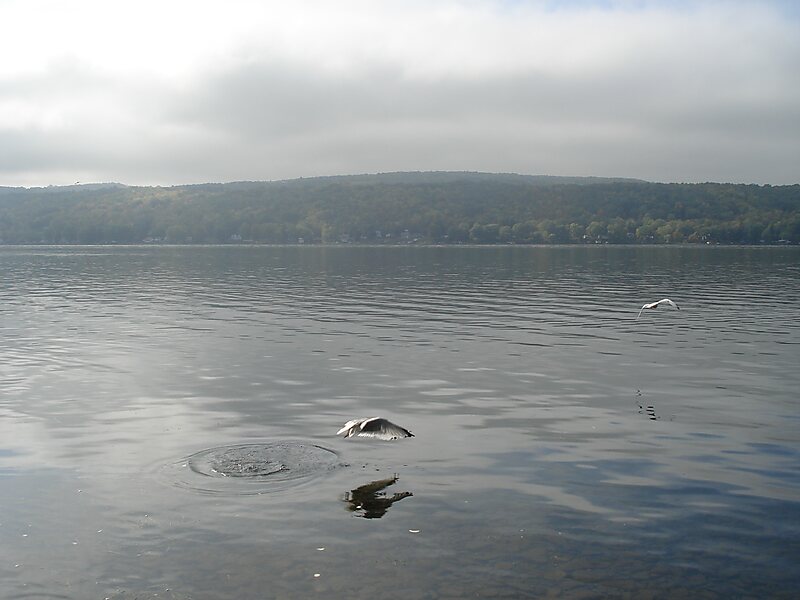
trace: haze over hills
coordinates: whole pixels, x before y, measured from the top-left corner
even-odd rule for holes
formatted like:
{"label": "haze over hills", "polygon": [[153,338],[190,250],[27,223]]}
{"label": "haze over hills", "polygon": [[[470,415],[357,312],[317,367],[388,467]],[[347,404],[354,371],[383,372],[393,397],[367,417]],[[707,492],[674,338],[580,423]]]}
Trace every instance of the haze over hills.
{"label": "haze over hills", "polygon": [[551,185],[566,184],[587,185],[597,183],[632,182],[641,180],[622,178],[598,177],[577,177],[546,175],[528,175],[513,173],[494,173],[459,171],[429,171],[423,172],[394,172],[370,174],[330,176],[296,179],[292,181],[305,181],[309,179],[321,181],[338,181],[350,183],[372,184],[376,183],[391,184],[439,184],[457,182],[482,182],[491,181],[537,185]]}
{"label": "haze over hills", "polygon": [[[587,185],[599,183],[632,182],[646,183],[642,180],[628,178],[539,175],[528,175],[513,173],[492,173],[461,171],[416,171],[414,172],[388,172],[384,173],[322,176],[270,181],[238,181],[227,183],[216,183],[212,182],[167,186],[173,188],[223,185],[233,187],[260,187],[281,184],[294,183],[300,185],[311,183],[388,184],[439,184],[457,182],[475,182],[498,181],[510,183],[525,183],[533,185],[553,185],[566,184]],[[120,187],[137,187],[114,182],[100,183],[85,183],[77,182],[73,185],[37,187],[16,187],[0,186],[0,193],[27,190],[49,191],[54,192],[79,189],[84,191]],[[161,188],[166,186],[153,186]]]}
{"label": "haze over hills", "polygon": [[663,184],[623,178],[544,176],[466,172],[399,172],[306,178],[267,182],[209,183],[168,187],[127,186],[117,183],[99,183],[40,188],[0,187],[0,240],[6,244],[136,243],[149,242],[174,243],[520,243],[800,243],[800,185],[780,186],[711,183],[695,184]]}

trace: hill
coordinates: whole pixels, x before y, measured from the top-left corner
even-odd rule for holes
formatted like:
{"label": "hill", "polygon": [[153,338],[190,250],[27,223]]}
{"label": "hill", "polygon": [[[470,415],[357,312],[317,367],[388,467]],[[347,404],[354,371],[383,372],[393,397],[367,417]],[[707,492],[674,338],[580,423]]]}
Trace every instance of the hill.
{"label": "hill", "polygon": [[163,187],[136,187],[117,184],[98,184],[40,188],[0,188],[0,239],[4,244],[55,243],[292,243],[540,243],[800,243],[800,185],[770,186],[710,183],[696,184],[662,184],[629,179],[557,177],[463,172],[417,172],[309,178],[270,182],[244,182]]}

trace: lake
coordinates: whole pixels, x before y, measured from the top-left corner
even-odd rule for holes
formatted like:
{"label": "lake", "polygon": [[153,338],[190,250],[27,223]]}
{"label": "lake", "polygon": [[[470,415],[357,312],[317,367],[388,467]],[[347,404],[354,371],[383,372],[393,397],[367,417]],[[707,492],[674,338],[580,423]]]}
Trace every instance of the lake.
{"label": "lake", "polygon": [[[1,247],[0,598],[128,599],[395,598],[791,598],[800,584],[800,248],[755,247]],[[391,442],[334,435],[348,419],[381,415],[411,430],[416,437]],[[681,307],[646,310],[637,318],[641,305],[668,296]]]}

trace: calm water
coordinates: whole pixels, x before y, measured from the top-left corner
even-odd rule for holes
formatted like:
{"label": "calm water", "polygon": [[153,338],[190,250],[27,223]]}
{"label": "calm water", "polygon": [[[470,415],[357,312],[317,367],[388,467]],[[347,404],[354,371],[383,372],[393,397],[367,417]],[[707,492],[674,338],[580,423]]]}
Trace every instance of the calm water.
{"label": "calm water", "polygon": [[[348,247],[12,248],[0,248],[0,387],[0,598],[144,599],[373,598],[657,597],[662,598],[793,597],[800,586],[800,248],[352,248]],[[383,415],[412,430],[417,437],[392,443],[334,436],[348,418]],[[683,309],[660,308],[635,317],[641,304],[669,296]]]}

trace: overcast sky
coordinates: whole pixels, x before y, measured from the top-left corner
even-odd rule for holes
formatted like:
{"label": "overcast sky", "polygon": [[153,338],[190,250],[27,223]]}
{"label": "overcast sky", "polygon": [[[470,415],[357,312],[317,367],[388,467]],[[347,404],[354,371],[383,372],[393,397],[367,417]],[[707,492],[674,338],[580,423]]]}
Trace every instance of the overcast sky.
{"label": "overcast sky", "polygon": [[636,177],[653,181],[714,181],[783,184],[800,182],[800,11],[792,0],[767,2],[458,0],[215,1],[199,0],[0,0],[0,185],[40,185],[108,181],[145,185],[257,180],[409,170],[461,170],[533,174]]}

